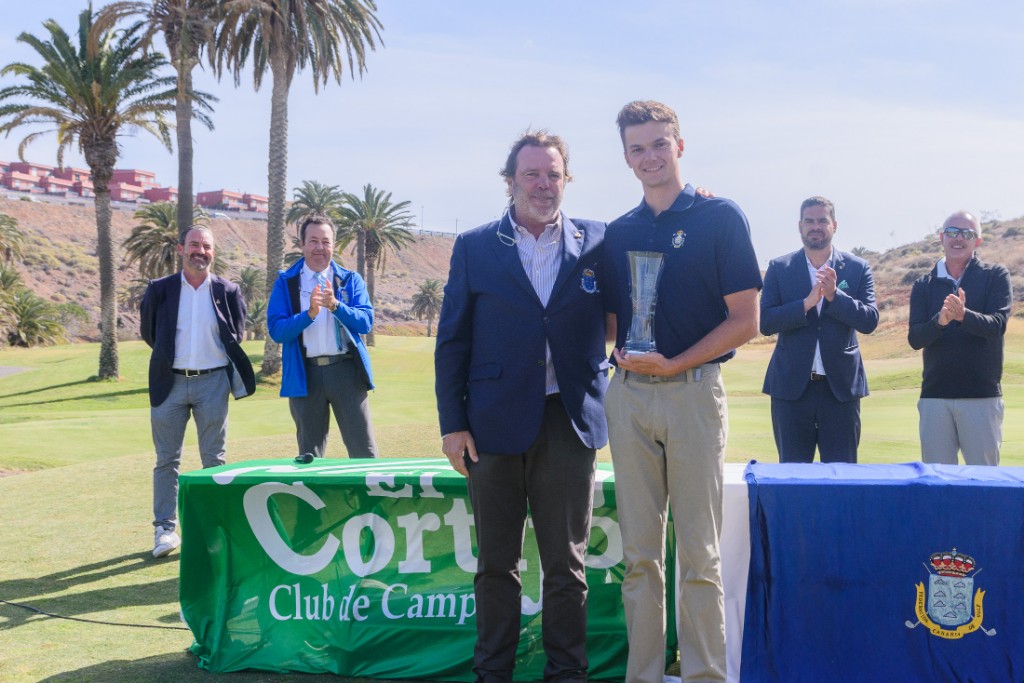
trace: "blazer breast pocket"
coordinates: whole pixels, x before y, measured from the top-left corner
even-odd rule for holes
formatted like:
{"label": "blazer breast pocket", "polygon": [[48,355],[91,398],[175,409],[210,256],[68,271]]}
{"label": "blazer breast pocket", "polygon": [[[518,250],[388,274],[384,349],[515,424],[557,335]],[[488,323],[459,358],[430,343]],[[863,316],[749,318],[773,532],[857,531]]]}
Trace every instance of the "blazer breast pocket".
{"label": "blazer breast pocket", "polygon": [[502,373],[502,366],[498,363],[484,363],[470,367],[468,381],[477,381],[491,379],[496,379],[500,377]]}

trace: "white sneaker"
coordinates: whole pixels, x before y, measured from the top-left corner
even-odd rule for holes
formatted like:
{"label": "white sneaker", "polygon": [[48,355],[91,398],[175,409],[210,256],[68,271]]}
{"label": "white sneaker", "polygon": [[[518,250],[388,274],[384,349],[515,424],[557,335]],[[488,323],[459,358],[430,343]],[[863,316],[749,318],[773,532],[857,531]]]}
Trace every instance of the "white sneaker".
{"label": "white sneaker", "polygon": [[153,553],[154,558],[159,558],[167,556],[174,550],[180,546],[181,540],[177,533],[172,530],[166,530],[160,525],[155,528],[155,539]]}

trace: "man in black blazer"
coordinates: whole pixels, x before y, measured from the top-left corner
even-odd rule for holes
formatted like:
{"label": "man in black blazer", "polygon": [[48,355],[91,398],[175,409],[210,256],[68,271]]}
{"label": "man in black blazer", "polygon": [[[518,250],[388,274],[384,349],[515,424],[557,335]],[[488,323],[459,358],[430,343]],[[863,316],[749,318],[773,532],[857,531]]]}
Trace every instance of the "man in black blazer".
{"label": "man in black blazer", "polygon": [[229,393],[240,399],[255,392],[255,378],[252,365],[240,345],[245,331],[246,306],[238,286],[211,273],[215,252],[213,233],[206,227],[195,227],[186,234],[177,251],[184,259],[181,273],[153,280],[148,286],[140,310],[142,337],[153,350],[149,368],[149,388],[152,430],[157,459],[153,477],[154,495],[154,557],[164,557],[180,545],[180,536],[176,533],[178,474],[185,428],[191,414],[195,418],[201,458],[204,468],[224,464]]}
{"label": "man in black blazer", "polygon": [[586,628],[587,587],[584,564],[590,528],[596,451],[608,441],[603,399],[607,385],[606,324],[602,295],[601,248],[605,224],[569,218],[559,210],[565,183],[569,181],[567,148],[559,137],[542,132],[527,132],[512,147],[502,171],[511,201],[503,218],[457,236],[438,326],[435,358],[436,390],[443,449],[454,469],[467,477],[479,553],[474,585],[478,634],[473,666],[477,681],[511,681],[521,626],[521,582],[519,570],[527,513],[532,517],[543,574],[543,644],[547,659],[544,680],[587,681]]}
{"label": "man in black blazer", "polygon": [[860,433],[860,398],[869,393],[856,333],[871,334],[879,323],[870,264],[858,257],[832,248],[832,239],[838,227],[832,202],[818,195],[802,202],[799,226],[804,248],[771,261],[766,272],[760,306],[760,329],[763,335],[779,334],[767,372],[763,392],[770,395],[774,435],[781,462],[813,462],[816,447],[822,462],[856,462]]}

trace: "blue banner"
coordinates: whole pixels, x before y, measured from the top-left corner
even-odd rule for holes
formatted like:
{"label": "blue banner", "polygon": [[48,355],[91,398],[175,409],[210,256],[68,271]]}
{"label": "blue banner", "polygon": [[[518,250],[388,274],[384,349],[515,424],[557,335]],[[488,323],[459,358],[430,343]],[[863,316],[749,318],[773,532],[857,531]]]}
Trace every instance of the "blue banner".
{"label": "blue banner", "polygon": [[1024,468],[933,466],[918,463],[901,465],[767,465],[752,463],[746,473],[750,505],[751,556],[740,680],[744,683],[848,681],[1019,683],[1024,680]]}

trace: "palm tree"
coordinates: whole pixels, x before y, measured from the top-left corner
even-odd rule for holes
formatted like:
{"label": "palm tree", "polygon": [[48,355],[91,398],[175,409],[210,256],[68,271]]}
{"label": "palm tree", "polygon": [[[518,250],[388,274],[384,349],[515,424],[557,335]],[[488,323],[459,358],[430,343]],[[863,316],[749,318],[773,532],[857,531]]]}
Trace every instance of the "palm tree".
{"label": "palm tree", "polygon": [[260,268],[250,265],[246,265],[240,272],[236,282],[240,289],[243,298],[247,303],[252,302],[258,298],[262,298],[263,283],[265,278],[265,274]]}
{"label": "palm tree", "polygon": [[347,244],[345,229],[341,224],[340,212],[344,204],[345,193],[336,186],[328,186],[316,181],[307,181],[293,190],[293,201],[286,217],[286,222],[295,226],[296,234],[292,241],[293,251],[285,255],[285,264],[290,266],[302,257],[302,246],[299,225],[309,216],[315,214],[325,215],[333,221],[336,227],[335,246],[335,260],[342,261],[343,252],[342,243]]}
{"label": "palm tree", "polygon": [[[387,251],[398,251],[408,244],[415,242],[415,238],[408,229],[414,218],[408,211],[409,201],[392,204],[390,194],[366,184],[362,198],[350,193],[345,194],[345,202],[340,212],[339,231],[346,235],[338,244],[343,248],[354,237],[365,244],[365,275],[371,304],[375,304],[375,277],[377,269],[384,270]],[[376,342],[372,329],[367,336],[367,344],[372,345]]]}
{"label": "palm tree", "polygon": [[14,318],[11,309],[13,302],[13,295],[0,291],[0,348],[2,348],[9,339],[9,335],[14,326]]}
{"label": "palm tree", "polygon": [[130,282],[119,290],[118,297],[119,305],[129,310],[139,311],[145,292],[148,287],[150,280],[146,278],[133,278]]}
{"label": "palm tree", "polygon": [[257,298],[247,305],[247,339],[264,340],[267,335],[267,303],[265,299],[261,298]]}
{"label": "palm tree", "polygon": [[329,186],[316,181],[305,180],[300,187],[293,188],[293,200],[286,217],[286,223],[299,225],[307,216],[314,214],[326,215],[333,220],[337,220],[338,212],[343,203],[344,193],[336,186]]}
{"label": "palm tree", "polygon": [[76,144],[89,166],[94,187],[97,229],[97,250],[100,273],[101,343],[98,378],[115,379],[120,375],[117,348],[117,307],[109,183],[118,155],[118,138],[125,128],[148,131],[171,149],[170,130],[164,116],[174,108],[174,79],[157,75],[167,61],[161,54],[141,54],[138,24],[123,31],[92,32],[92,11],[88,8],[80,13],[76,46],[54,19],[44,22],[49,41],[24,32],[17,39],[33,48],[44,62],[40,68],[23,63],[12,63],[0,70],[0,75],[24,77],[24,83],[0,89],[0,132],[6,134],[23,125],[46,124],[53,128],[28,134],[19,144],[19,157],[23,159],[26,147],[37,137],[55,131],[58,143],[57,162],[62,166],[66,150]]}
{"label": "palm tree", "polygon": [[23,284],[20,273],[7,265],[0,264],[0,293],[7,293],[12,294],[17,290],[23,288]]}
{"label": "palm tree", "polygon": [[[301,68],[309,66],[316,90],[332,76],[340,84],[346,58],[349,74],[364,73],[366,49],[375,50],[382,26],[376,16],[375,0],[243,0],[226,6],[225,18],[216,40],[215,67],[219,73],[225,68],[231,71],[238,86],[245,61],[252,56],[254,85],[258,90],[269,67],[272,83],[268,175],[268,220],[266,293],[268,297],[282,265],[284,252],[285,203],[287,172],[288,93],[294,76]],[[281,366],[280,346],[267,338],[261,371],[265,375],[277,374]]]}
{"label": "palm tree", "polygon": [[[284,256],[283,261],[283,268],[288,269],[297,262],[300,258],[303,258],[302,245],[299,235],[291,236],[292,247],[292,251],[287,252]],[[338,247],[336,243],[335,248],[335,256],[339,253]]]}
{"label": "palm tree", "polygon": [[0,214],[0,256],[5,263],[10,263],[15,259],[21,259],[25,236],[18,226],[17,219],[5,214]]}
{"label": "palm tree", "polygon": [[428,279],[419,285],[419,290],[413,295],[411,312],[418,320],[427,319],[427,337],[431,337],[432,323],[439,313],[443,299],[443,283],[437,279]]}
{"label": "palm tree", "polygon": [[13,325],[8,334],[8,340],[13,345],[28,347],[43,344],[48,345],[65,341],[64,329],[58,319],[58,313],[54,307],[30,290],[21,288],[12,296],[10,312],[13,318]]}
{"label": "palm tree", "polygon": [[[153,279],[169,275],[177,271],[179,266],[178,247],[182,236],[178,228],[178,205],[172,202],[161,202],[152,204],[144,205],[135,211],[134,217],[143,222],[134,227],[130,235],[123,243],[128,256],[127,265],[138,263],[139,271],[142,278]],[[195,225],[205,225],[210,221],[200,207],[193,207],[191,223]]]}
{"label": "palm tree", "polygon": [[124,18],[141,17],[143,27],[141,48],[149,49],[157,32],[163,35],[177,78],[175,106],[176,130],[178,150],[178,189],[177,222],[182,238],[191,227],[193,218],[193,145],[191,123],[193,116],[212,131],[213,125],[206,113],[208,100],[217,101],[211,96],[195,100],[192,88],[192,72],[199,63],[202,51],[212,43],[222,0],[120,0],[104,7],[97,13],[94,30],[107,30]]}
{"label": "palm tree", "polygon": [[14,327],[15,319],[13,313],[14,294],[23,288],[23,283],[20,274],[10,266],[0,263],[0,347],[8,340],[10,332]]}

